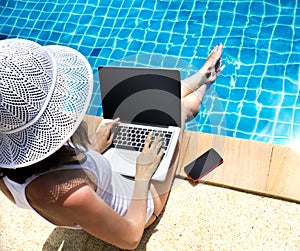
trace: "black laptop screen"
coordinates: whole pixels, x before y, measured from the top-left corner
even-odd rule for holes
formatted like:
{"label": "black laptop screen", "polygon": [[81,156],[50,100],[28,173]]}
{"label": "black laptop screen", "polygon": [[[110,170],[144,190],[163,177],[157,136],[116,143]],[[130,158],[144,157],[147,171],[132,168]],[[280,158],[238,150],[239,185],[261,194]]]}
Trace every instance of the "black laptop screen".
{"label": "black laptop screen", "polygon": [[132,122],[142,124],[150,124],[164,126],[180,126],[181,122],[180,75],[179,70],[159,69],[129,68],[120,67],[99,67],[99,74],[102,100],[103,116],[107,119],[113,119],[118,117],[125,122]]}

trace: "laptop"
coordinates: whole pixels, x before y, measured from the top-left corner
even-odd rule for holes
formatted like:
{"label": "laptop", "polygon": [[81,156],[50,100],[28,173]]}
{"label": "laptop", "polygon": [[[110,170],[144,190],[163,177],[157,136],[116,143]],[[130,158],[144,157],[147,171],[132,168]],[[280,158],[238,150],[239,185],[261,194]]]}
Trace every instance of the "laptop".
{"label": "laptop", "polygon": [[153,133],[153,139],[159,136],[162,140],[162,146],[166,151],[157,169],[152,177],[153,180],[165,180],[179,138],[181,123],[181,81],[180,72],[175,69],[162,69],[106,66],[98,68],[103,112],[103,119],[100,125],[119,117],[122,123],[115,128],[115,134],[112,145],[103,155],[110,161],[112,170],[129,177],[134,177],[136,170],[136,160],[143,148],[145,140],[151,130]]}

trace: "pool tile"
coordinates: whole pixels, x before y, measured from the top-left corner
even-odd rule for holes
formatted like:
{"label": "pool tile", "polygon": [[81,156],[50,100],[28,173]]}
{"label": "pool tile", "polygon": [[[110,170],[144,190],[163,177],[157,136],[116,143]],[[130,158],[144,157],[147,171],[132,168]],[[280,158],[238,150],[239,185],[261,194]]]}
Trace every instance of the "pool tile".
{"label": "pool tile", "polygon": [[[241,117],[239,121],[237,126],[237,130],[242,131],[249,132],[250,130],[250,132],[254,131],[256,124],[257,121],[256,118],[253,118],[244,116],[242,117]],[[252,134],[247,133],[250,135]]]}
{"label": "pool tile", "polygon": [[294,124],[296,125],[293,125],[293,135],[292,135],[294,140],[295,140],[300,143],[300,124],[298,125]]}
{"label": "pool tile", "polygon": [[[257,99],[257,90],[246,89],[246,92],[244,97],[245,99],[246,100],[250,102],[256,101]],[[257,104],[256,105],[257,107]]]}
{"label": "pool tile", "polygon": [[[261,134],[263,136],[269,135],[267,136],[270,138],[271,138],[273,134],[275,124],[272,121],[264,119],[260,119],[257,121],[256,132],[259,136]],[[257,135],[256,140],[258,140],[258,136]]]}
{"label": "pool tile", "polygon": [[293,119],[293,115],[294,109],[292,108],[281,108],[279,111],[278,116],[277,118],[279,122],[288,122],[290,123]]}
{"label": "pool tile", "polygon": [[[261,83],[261,87],[264,91],[265,90],[272,92],[282,92],[283,90],[283,80],[282,78],[278,78],[270,77],[265,76],[262,80]],[[276,76],[278,73],[279,72],[275,73],[272,74]],[[282,73],[283,75],[283,72]]]}
{"label": "pool tile", "polygon": [[282,94],[274,93],[264,90],[262,90],[259,95],[257,101],[263,106],[275,106],[273,107],[279,106],[282,100],[283,100],[283,96]]}
{"label": "pool tile", "polygon": [[299,124],[300,126],[300,108],[296,108],[298,109],[295,109],[294,114],[294,119],[295,123]]}
{"label": "pool tile", "polygon": [[291,124],[289,123],[283,123],[279,122],[276,124],[275,131],[275,135],[276,135],[275,137],[289,138],[290,137],[291,129]]}
{"label": "pool tile", "polygon": [[296,102],[296,95],[284,94],[284,97],[282,103],[282,107],[294,107]]}
{"label": "pool tile", "polygon": [[258,108],[256,104],[257,103],[249,102],[244,102],[242,107],[241,112],[243,115],[252,117],[256,119],[256,118],[258,115]]}
{"label": "pool tile", "polygon": [[[286,94],[295,95],[298,97],[298,95],[297,95],[299,92],[300,88],[300,84],[296,82],[291,82],[290,80],[286,79],[285,78],[284,85],[284,90]],[[298,106],[298,103],[297,104]]]}
{"label": "pool tile", "polygon": [[271,121],[276,117],[277,112],[277,108],[266,107],[262,107],[259,114],[259,118],[263,119],[267,119]]}

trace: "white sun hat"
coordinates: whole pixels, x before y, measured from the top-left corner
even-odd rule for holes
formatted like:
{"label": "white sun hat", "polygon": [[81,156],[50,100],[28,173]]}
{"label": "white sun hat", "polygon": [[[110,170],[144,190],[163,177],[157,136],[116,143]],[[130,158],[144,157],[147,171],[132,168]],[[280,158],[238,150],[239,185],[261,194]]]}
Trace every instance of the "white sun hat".
{"label": "white sun hat", "polygon": [[72,48],[54,45],[42,46],[32,41],[21,39],[6,39],[0,41],[0,167],[7,168],[17,168],[31,165],[47,157],[55,152],[66,142],[79,126],[88,107],[93,87],[93,73],[90,65],[84,56]]}

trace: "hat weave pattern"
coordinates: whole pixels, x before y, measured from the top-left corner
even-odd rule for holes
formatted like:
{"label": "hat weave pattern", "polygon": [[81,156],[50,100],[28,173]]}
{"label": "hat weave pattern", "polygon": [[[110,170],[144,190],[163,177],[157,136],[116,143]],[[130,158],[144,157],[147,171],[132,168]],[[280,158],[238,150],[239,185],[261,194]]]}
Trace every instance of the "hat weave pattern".
{"label": "hat weave pattern", "polygon": [[78,52],[68,47],[51,45],[43,47],[31,41],[20,39],[8,39],[7,43],[0,42],[0,165],[5,168],[14,168],[27,166],[35,163],[47,157],[60,148],[74,132],[82,120],[88,106],[92,91],[92,71],[86,59]]}
{"label": "hat weave pattern", "polygon": [[9,132],[26,124],[34,118],[35,118],[43,105],[54,77],[55,71],[52,59],[48,54],[46,50],[41,50],[42,47],[34,43],[28,43],[28,47],[24,47],[20,41],[6,45],[2,45],[0,48],[1,57],[0,58],[0,95],[1,99],[0,114],[0,128],[1,132]]}

